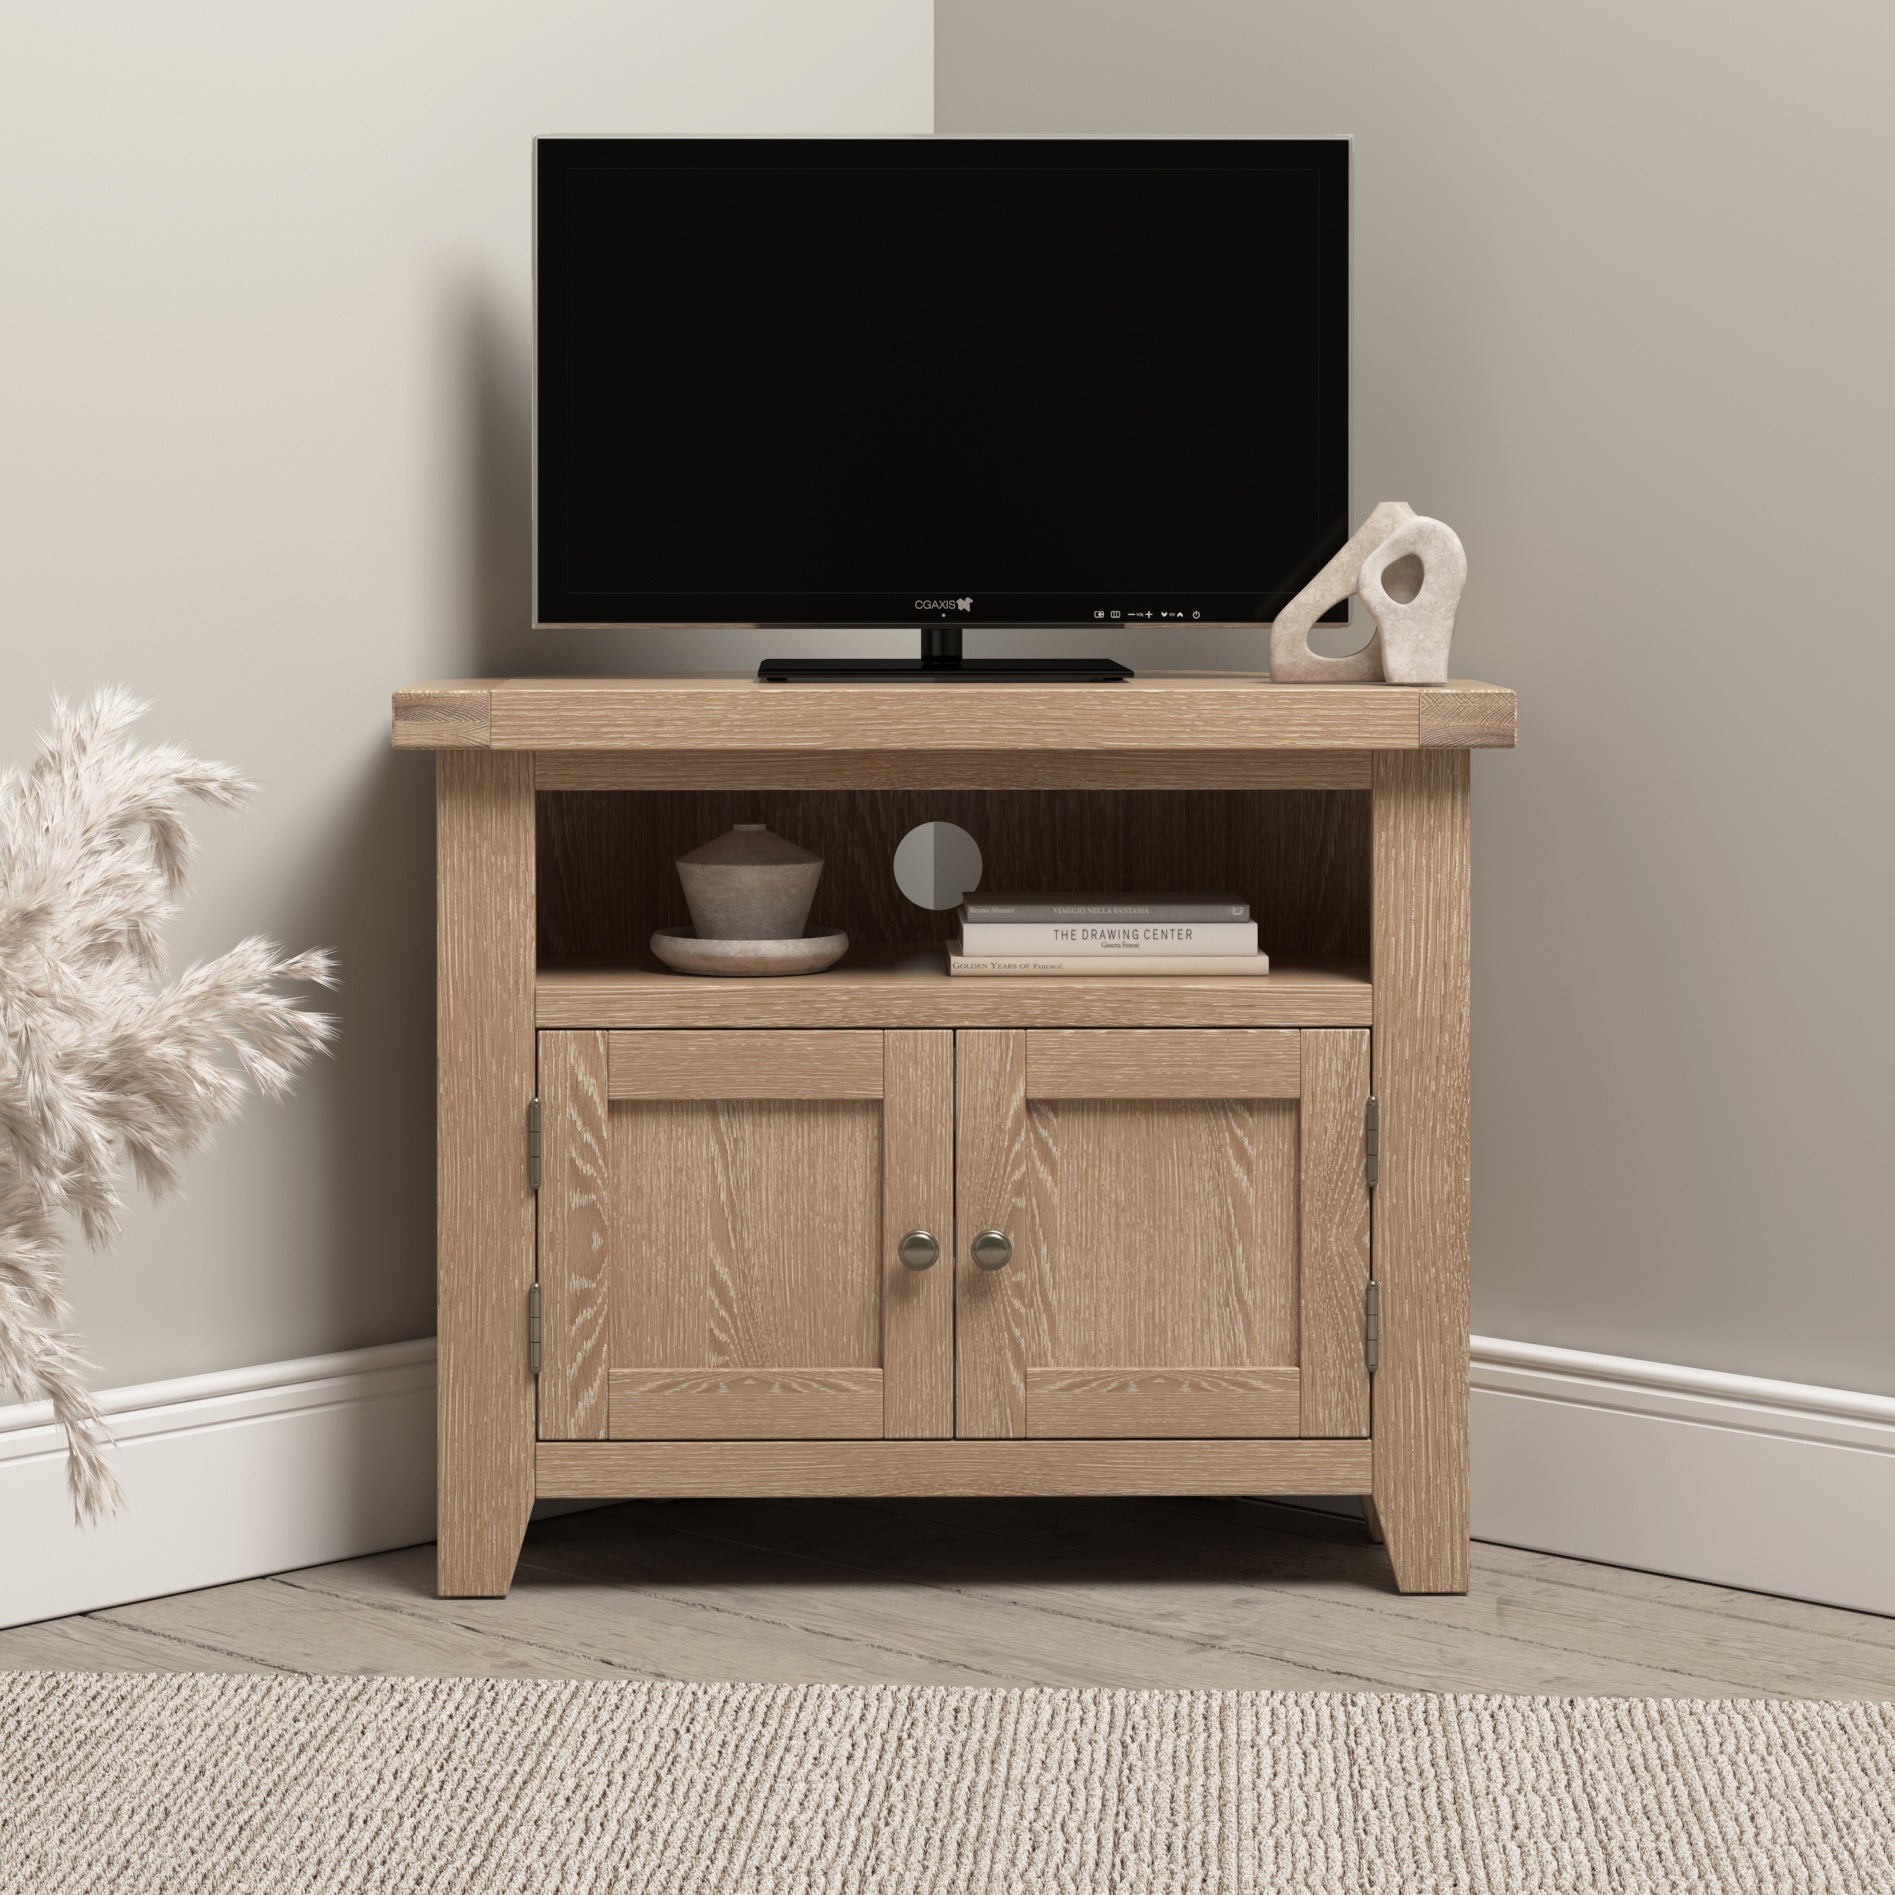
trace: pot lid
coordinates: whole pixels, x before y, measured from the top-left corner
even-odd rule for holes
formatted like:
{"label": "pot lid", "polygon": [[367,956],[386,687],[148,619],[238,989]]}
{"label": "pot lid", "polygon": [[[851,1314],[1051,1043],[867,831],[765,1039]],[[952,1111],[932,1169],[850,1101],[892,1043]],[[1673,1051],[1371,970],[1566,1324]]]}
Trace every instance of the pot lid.
{"label": "pot lid", "polygon": [[819,863],[821,858],[774,834],[764,823],[739,823],[725,834],[678,858],[679,863],[703,866],[769,866]]}

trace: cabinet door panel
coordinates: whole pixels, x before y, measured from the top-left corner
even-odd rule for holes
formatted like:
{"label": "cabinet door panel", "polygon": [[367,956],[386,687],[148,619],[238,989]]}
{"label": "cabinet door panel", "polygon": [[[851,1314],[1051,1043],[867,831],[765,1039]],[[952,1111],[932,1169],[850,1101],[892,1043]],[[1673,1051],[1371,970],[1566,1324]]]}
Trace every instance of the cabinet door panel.
{"label": "cabinet door panel", "polygon": [[[541,1034],[543,1172],[540,1212],[542,1304],[541,1436],[548,1439],[843,1439],[883,1435],[891,1378],[900,1432],[951,1431],[952,1306],[949,1297],[890,1283],[889,1259],[902,1227],[888,1229],[884,1202],[899,1199],[902,1215],[946,1233],[951,1209],[951,1051],[946,1034],[571,1032]],[[895,1083],[884,1087],[884,1038],[899,1042]]]}
{"label": "cabinet door panel", "polygon": [[1027,1112],[1036,1262],[1031,1365],[1102,1367],[1295,1366],[1297,1356],[1295,1193],[1282,1185],[1295,1174],[1296,1108],[1293,1100],[1028,1099]]}
{"label": "cabinet door panel", "polygon": [[[989,1436],[1254,1438],[1368,1431],[1361,1292],[1367,1272],[1367,1186],[1359,1164],[1367,1075],[1367,1032],[1105,1031],[958,1034],[958,1433]],[[1015,1247],[1005,1267],[982,1272],[970,1254],[976,1233],[998,1228]],[[1302,1389],[1312,1282],[1317,1290],[1318,1391],[1310,1402]],[[1305,1246],[1313,1246],[1313,1277],[1305,1282]]]}
{"label": "cabinet door panel", "polygon": [[612,1109],[613,1169],[611,1362],[614,1368],[880,1367],[880,1106],[863,1100],[747,1099],[615,1102]]}

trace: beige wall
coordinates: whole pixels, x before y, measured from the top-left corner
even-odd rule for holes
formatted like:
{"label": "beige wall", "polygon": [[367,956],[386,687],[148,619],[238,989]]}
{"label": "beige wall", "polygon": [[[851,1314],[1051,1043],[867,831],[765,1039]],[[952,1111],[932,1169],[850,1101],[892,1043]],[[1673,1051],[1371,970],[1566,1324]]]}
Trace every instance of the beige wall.
{"label": "beige wall", "polygon": [[181,960],[216,951],[252,928],[341,949],[341,1049],[286,1108],[257,1109],[187,1173],[185,1198],[135,1212],[115,1253],[73,1262],[81,1319],[103,1383],[118,1384],[428,1334],[432,1327],[431,794],[428,762],[387,752],[387,693],[406,680],[527,664],[553,670],[666,659],[667,653],[525,636],[530,137],[544,131],[927,131],[932,107],[928,0],[332,0],[322,5],[88,3],[8,7],[0,57],[0,759],[22,758],[50,695],[121,680],[155,703],[148,730],[249,768],[265,793],[248,814],[204,818],[195,898],[173,931]]}
{"label": "beige wall", "polygon": [[1895,59],[1895,12],[1865,0],[1540,6],[1485,0],[1370,7],[1309,0],[938,0],[937,129],[1354,132],[1356,510],[1398,496],[1457,525],[1472,561],[1454,668],[1520,688],[1522,748],[1475,763],[1475,1318],[1484,1334],[1895,1393],[1895,1259],[1885,1201],[1895,1130],[1891,1061],[1892,816],[1887,709],[1895,699],[1895,645],[1879,605],[1895,507],[1895,273],[1888,233],[1895,122],[1883,92]]}

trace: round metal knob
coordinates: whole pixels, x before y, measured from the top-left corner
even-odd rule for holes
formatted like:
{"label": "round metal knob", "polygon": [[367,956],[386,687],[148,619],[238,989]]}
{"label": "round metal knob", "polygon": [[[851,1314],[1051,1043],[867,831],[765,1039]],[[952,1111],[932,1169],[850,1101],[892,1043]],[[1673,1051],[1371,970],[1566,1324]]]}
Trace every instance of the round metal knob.
{"label": "round metal knob", "polygon": [[971,1240],[970,1253],[978,1268],[989,1271],[1001,1269],[1010,1262],[1013,1252],[1011,1240],[1005,1233],[997,1229],[989,1228],[981,1231]]}
{"label": "round metal knob", "polygon": [[940,1256],[940,1245],[938,1239],[926,1229],[914,1229],[904,1234],[898,1245],[898,1257],[909,1270],[922,1271],[933,1266]]}

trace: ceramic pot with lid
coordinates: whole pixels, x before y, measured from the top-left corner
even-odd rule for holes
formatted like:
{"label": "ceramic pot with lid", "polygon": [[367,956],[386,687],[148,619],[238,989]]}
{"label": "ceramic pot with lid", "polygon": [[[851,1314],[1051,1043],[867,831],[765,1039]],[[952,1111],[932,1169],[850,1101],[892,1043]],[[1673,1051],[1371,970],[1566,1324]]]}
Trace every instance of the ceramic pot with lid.
{"label": "ceramic pot with lid", "polygon": [[824,861],[770,831],[764,823],[739,823],[722,836],[678,858],[676,865],[697,937],[709,940],[784,940],[802,937]]}

